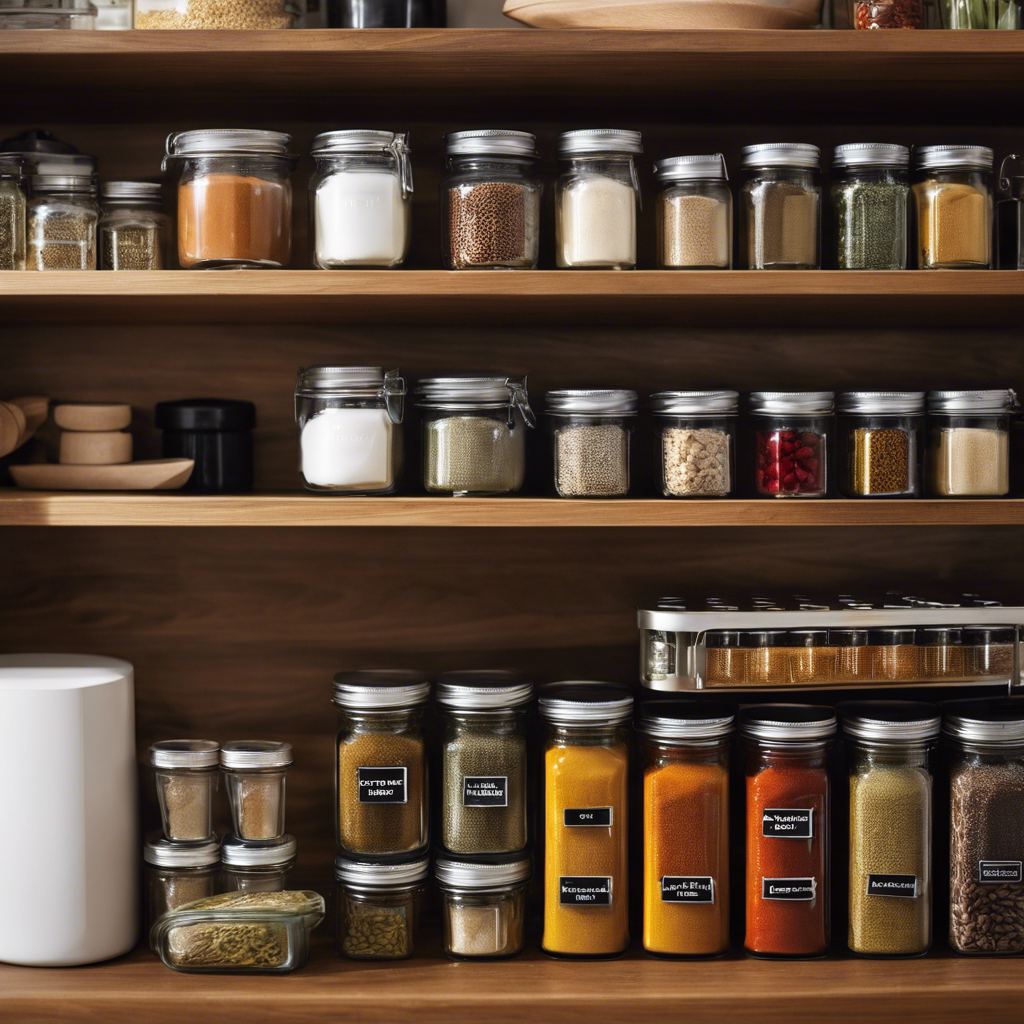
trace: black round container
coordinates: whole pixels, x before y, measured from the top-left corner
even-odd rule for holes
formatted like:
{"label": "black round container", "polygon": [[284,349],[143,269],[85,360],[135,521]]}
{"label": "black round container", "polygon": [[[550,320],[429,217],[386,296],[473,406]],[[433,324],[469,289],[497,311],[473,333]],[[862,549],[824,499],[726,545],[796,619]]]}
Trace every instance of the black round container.
{"label": "black round container", "polygon": [[389,28],[444,27],[446,23],[446,0],[328,0],[328,26],[334,28]]}
{"label": "black round container", "polygon": [[253,482],[252,430],[255,424],[255,405],[247,401],[212,399],[194,399],[157,403],[155,411],[155,423],[163,432],[163,457],[168,458],[191,458],[195,460],[195,469],[182,490],[210,494],[250,492]]}

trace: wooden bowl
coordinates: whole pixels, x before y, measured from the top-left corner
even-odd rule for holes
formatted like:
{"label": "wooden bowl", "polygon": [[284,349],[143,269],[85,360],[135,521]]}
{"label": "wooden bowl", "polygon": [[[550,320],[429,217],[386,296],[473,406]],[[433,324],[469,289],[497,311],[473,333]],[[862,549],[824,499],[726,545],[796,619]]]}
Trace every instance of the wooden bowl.
{"label": "wooden bowl", "polygon": [[626,30],[762,29],[810,29],[820,22],[821,0],[505,0],[503,13],[510,18],[539,28],[568,29],[596,28]]}

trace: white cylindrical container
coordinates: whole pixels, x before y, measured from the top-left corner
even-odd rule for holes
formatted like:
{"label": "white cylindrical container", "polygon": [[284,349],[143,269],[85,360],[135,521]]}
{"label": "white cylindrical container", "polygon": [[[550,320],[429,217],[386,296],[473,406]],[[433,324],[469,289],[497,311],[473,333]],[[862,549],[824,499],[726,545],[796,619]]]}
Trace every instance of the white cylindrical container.
{"label": "white cylindrical container", "polygon": [[103,961],[130,951],[138,937],[138,846],[133,668],[128,662],[99,656],[36,654],[0,656],[0,961],[31,966],[68,966]]}

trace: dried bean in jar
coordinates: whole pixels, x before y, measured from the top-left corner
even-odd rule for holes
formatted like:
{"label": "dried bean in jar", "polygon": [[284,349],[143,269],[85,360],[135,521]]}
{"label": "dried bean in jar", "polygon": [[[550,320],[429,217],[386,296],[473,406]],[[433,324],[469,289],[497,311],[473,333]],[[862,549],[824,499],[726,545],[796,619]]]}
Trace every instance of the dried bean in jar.
{"label": "dried bean in jar", "polygon": [[825,436],[816,432],[786,429],[758,431],[756,435],[756,486],[759,494],[769,496],[823,496],[825,489]]}

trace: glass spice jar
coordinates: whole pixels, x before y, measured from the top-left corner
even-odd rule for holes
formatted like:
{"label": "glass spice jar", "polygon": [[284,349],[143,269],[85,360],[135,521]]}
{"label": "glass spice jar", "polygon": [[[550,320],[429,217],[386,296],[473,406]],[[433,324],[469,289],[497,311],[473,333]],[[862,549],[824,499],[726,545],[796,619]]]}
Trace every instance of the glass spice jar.
{"label": "glass spice jar", "polygon": [[962,630],[962,641],[965,676],[975,679],[985,678],[1000,682],[1008,682],[1016,685],[1014,678],[1014,646],[1016,642],[1016,631],[1014,627],[966,626]]}
{"label": "glass spice jar", "polygon": [[665,391],[652,395],[649,404],[658,438],[658,487],[663,497],[682,498],[729,497],[735,490],[735,452],[739,395],[734,391]]}
{"label": "glass spice jar", "polygon": [[206,740],[172,740],[155,743],[150,749],[150,764],[154,767],[158,802],[160,806],[164,835],[173,842],[191,843],[208,842],[213,836],[213,795],[218,786],[220,749],[218,742]]}
{"label": "glass spice jar", "polygon": [[829,644],[835,651],[835,662],[833,676],[834,682],[847,684],[866,683],[871,680],[874,660],[874,653],[869,641],[869,633],[867,629],[845,628],[829,630]]}
{"label": "glass spice jar", "polygon": [[298,5],[292,0],[249,0],[241,5],[234,0],[135,0],[135,28],[146,30],[275,30],[292,28],[299,13]]}
{"label": "glass spice jar", "polygon": [[742,641],[749,646],[747,681],[748,685],[757,686],[779,686],[789,683],[789,664],[790,656],[788,632],[779,628],[744,632]]}
{"label": "glass spice jar", "polygon": [[97,228],[100,212],[96,201],[97,189],[92,177],[78,175],[36,175],[31,179],[32,197],[27,206],[27,269],[39,271],[74,271],[95,270],[97,266]]}
{"label": "glass spice jar", "polygon": [[869,630],[868,645],[873,653],[872,677],[876,683],[917,682],[920,676],[919,652],[916,642],[916,631],[912,628],[893,628],[888,627]]}
{"label": "glass spice jar", "polygon": [[102,215],[99,224],[100,268],[106,270],[161,270],[170,267],[168,249],[170,234],[170,219],[161,212],[161,187],[159,183],[122,181],[105,183],[101,190]]}
{"label": "glass spice jar", "polygon": [[755,431],[755,484],[758,496],[778,498],[822,498],[828,490],[828,453],[829,437],[832,427],[834,396],[832,392],[753,392],[749,398]]}
{"label": "glass spice jar", "polygon": [[0,30],[92,30],[97,28],[98,6],[90,0],[62,0],[58,3],[53,0],[6,0],[0,7]]}
{"label": "glass spice jar", "polygon": [[545,394],[545,405],[553,436],[554,484],[557,495],[562,498],[621,497],[627,495],[630,487],[630,438],[637,412],[638,400],[636,392],[629,390],[557,390]]}
{"label": "glass spice jar", "polygon": [[724,157],[720,154],[675,157],[656,162],[655,177],[661,188],[656,201],[656,228],[658,267],[665,269],[730,269],[732,265],[733,203]]}
{"label": "glass spice jar", "polygon": [[[708,631],[705,636],[705,682],[708,687],[731,686],[741,686],[746,684],[748,676],[748,663],[750,656],[750,649],[743,643],[743,639],[750,635],[736,631]],[[671,666],[666,666],[666,676]]]}
{"label": "glass spice jar", "polygon": [[925,406],[925,392],[844,392],[838,398],[841,464],[840,469],[841,491],[845,497],[919,497],[921,492],[920,467]]}
{"label": "glass spice jar", "polygon": [[851,21],[855,29],[920,29],[924,27],[924,7],[923,0],[851,0]]}
{"label": "glass spice jar", "polygon": [[835,648],[830,644],[828,630],[822,629],[797,629],[787,631],[786,642],[789,653],[789,675],[788,682],[793,685],[826,685],[833,680],[835,661]]}
{"label": "glass spice jar", "polygon": [[1009,493],[1010,446],[1009,442],[1011,418],[1017,407],[1017,397],[1013,390],[997,390],[929,392],[927,399],[929,417],[927,462],[930,493],[936,497],[1001,497]]}
{"label": "glass spice jar", "polygon": [[26,226],[27,202],[23,186],[23,169],[21,159],[9,154],[0,153],[0,270],[26,270]]}
{"label": "glass spice jar", "polygon": [[233,834],[228,834],[221,844],[222,877],[222,892],[278,892],[288,889],[288,877],[295,864],[298,843],[293,836],[285,835],[278,839],[262,842],[243,841]]}
{"label": "glass spice jar", "polygon": [[292,746],[287,743],[271,741],[244,740],[225,743],[220,751],[220,765],[224,774],[236,836],[245,841],[263,841],[279,839],[285,834],[285,791],[286,770],[292,763]]}
{"label": "glass spice jar", "polygon": [[216,890],[217,872],[221,859],[220,848],[218,842],[186,843],[174,842],[160,836],[151,838],[145,845],[144,854],[146,885],[147,929],[164,914],[186,904],[213,896]]}
{"label": "glass spice jar", "polygon": [[941,24],[941,28],[949,30],[1017,30],[1024,27],[1024,17],[1020,0],[999,0],[993,4],[971,3],[962,3],[955,0],[942,0],[937,6]]}
{"label": "glass spice jar", "polygon": [[916,632],[916,640],[919,650],[921,679],[926,681],[943,680],[958,680],[963,678],[965,673],[964,654],[962,643],[962,630],[958,627],[941,626],[919,628]]}

